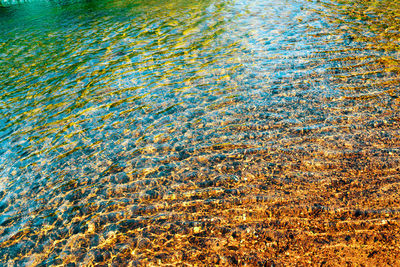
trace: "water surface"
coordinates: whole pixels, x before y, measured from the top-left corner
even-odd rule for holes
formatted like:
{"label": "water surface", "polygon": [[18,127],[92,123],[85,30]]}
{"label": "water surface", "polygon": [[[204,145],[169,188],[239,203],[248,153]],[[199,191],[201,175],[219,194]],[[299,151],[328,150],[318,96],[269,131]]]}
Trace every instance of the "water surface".
{"label": "water surface", "polygon": [[366,227],[382,217],[398,223],[400,156],[399,118],[400,26],[398,1],[277,1],[247,0],[225,1],[116,1],[42,1],[0,8],[0,259],[4,264],[39,265],[112,263],[116,265],[128,262],[133,265],[170,263],[257,264],[284,262],[281,237],[290,228],[296,236],[318,230],[293,225],[316,212],[338,212],[343,215],[325,221],[351,220],[351,214],[364,211]]}

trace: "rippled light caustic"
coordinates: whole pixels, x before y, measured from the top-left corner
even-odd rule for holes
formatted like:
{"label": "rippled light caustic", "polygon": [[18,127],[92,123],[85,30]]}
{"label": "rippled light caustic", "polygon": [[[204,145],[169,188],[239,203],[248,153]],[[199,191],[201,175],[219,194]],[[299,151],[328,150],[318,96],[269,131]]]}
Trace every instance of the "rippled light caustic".
{"label": "rippled light caustic", "polygon": [[111,266],[182,265],[245,265],[249,266],[327,264],[399,264],[400,108],[400,2],[396,0],[320,0],[242,0],[170,1],[120,0],[2,1],[0,9],[0,265],[17,266]]}

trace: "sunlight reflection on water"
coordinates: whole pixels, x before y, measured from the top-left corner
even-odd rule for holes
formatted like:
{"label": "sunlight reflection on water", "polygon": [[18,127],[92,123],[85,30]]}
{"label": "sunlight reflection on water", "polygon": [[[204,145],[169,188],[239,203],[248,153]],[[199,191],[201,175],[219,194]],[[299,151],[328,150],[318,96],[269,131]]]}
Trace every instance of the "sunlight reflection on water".
{"label": "sunlight reflection on water", "polygon": [[[229,258],[212,258],[213,251],[223,255],[228,249],[215,245],[216,240],[224,240],[225,232],[243,231],[244,236],[256,223],[266,219],[265,209],[277,206],[312,207],[317,201],[327,209],[354,209],[352,200],[359,199],[362,207],[379,211],[386,205],[384,201],[367,204],[358,193],[373,179],[387,179],[399,173],[399,42],[398,19],[391,10],[398,6],[397,2],[372,8],[346,1],[342,3],[303,1],[217,1],[92,1],[42,2],[12,6],[0,10],[0,191],[0,259],[8,263],[49,265],[73,262],[99,262],[130,261],[134,264],[204,261],[222,264]],[[356,179],[354,194],[336,195],[323,186]],[[395,193],[369,191],[370,197],[390,199]],[[266,258],[261,254],[251,260],[241,259],[250,262]],[[241,213],[251,208],[255,210],[246,216]],[[209,254],[197,256],[206,247]],[[250,242],[256,237],[248,236],[244,242]]]}

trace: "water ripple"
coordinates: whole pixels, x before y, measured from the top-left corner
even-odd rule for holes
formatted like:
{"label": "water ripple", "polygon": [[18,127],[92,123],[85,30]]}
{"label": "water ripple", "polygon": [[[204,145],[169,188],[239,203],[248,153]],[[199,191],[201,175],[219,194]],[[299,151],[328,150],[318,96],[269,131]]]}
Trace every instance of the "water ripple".
{"label": "water ripple", "polygon": [[[278,242],[282,229],[311,229],[315,216],[325,215],[338,239],[331,241],[333,247],[345,233],[335,226],[344,217],[349,227],[360,227],[366,231],[381,218],[398,218],[399,136],[399,44],[398,1],[384,1],[372,6],[370,1],[199,1],[192,3],[177,1],[90,1],[39,2],[10,6],[0,10],[0,203],[0,262],[21,265],[50,265],[79,263],[120,264],[129,262],[133,265],[205,262],[209,264],[266,263],[284,253]],[[300,240],[319,238],[314,233]],[[365,226],[357,225],[361,217]]]}

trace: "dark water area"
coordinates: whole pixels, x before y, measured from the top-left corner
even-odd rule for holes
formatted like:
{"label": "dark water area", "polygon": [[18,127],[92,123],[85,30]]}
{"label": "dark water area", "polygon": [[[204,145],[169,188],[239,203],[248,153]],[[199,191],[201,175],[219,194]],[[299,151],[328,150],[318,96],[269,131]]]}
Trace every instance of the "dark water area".
{"label": "dark water area", "polygon": [[[0,264],[5,265],[26,266],[111,264],[115,266],[176,264],[259,265],[275,263],[305,263],[292,256],[303,253],[288,237],[298,235],[298,240],[316,240],[316,233],[330,232],[331,224],[363,220],[364,225],[350,229],[331,228],[337,234],[325,243],[309,248],[330,249],[347,238],[353,231],[384,224],[392,226],[379,232],[399,230],[400,148],[400,49],[400,1],[327,1],[278,0],[141,1],[95,0],[89,1],[43,1],[9,5],[5,1],[0,9]],[[314,220],[329,225],[322,229],[308,225]],[[400,253],[387,247],[383,252]],[[287,242],[286,251],[281,243]]]}

